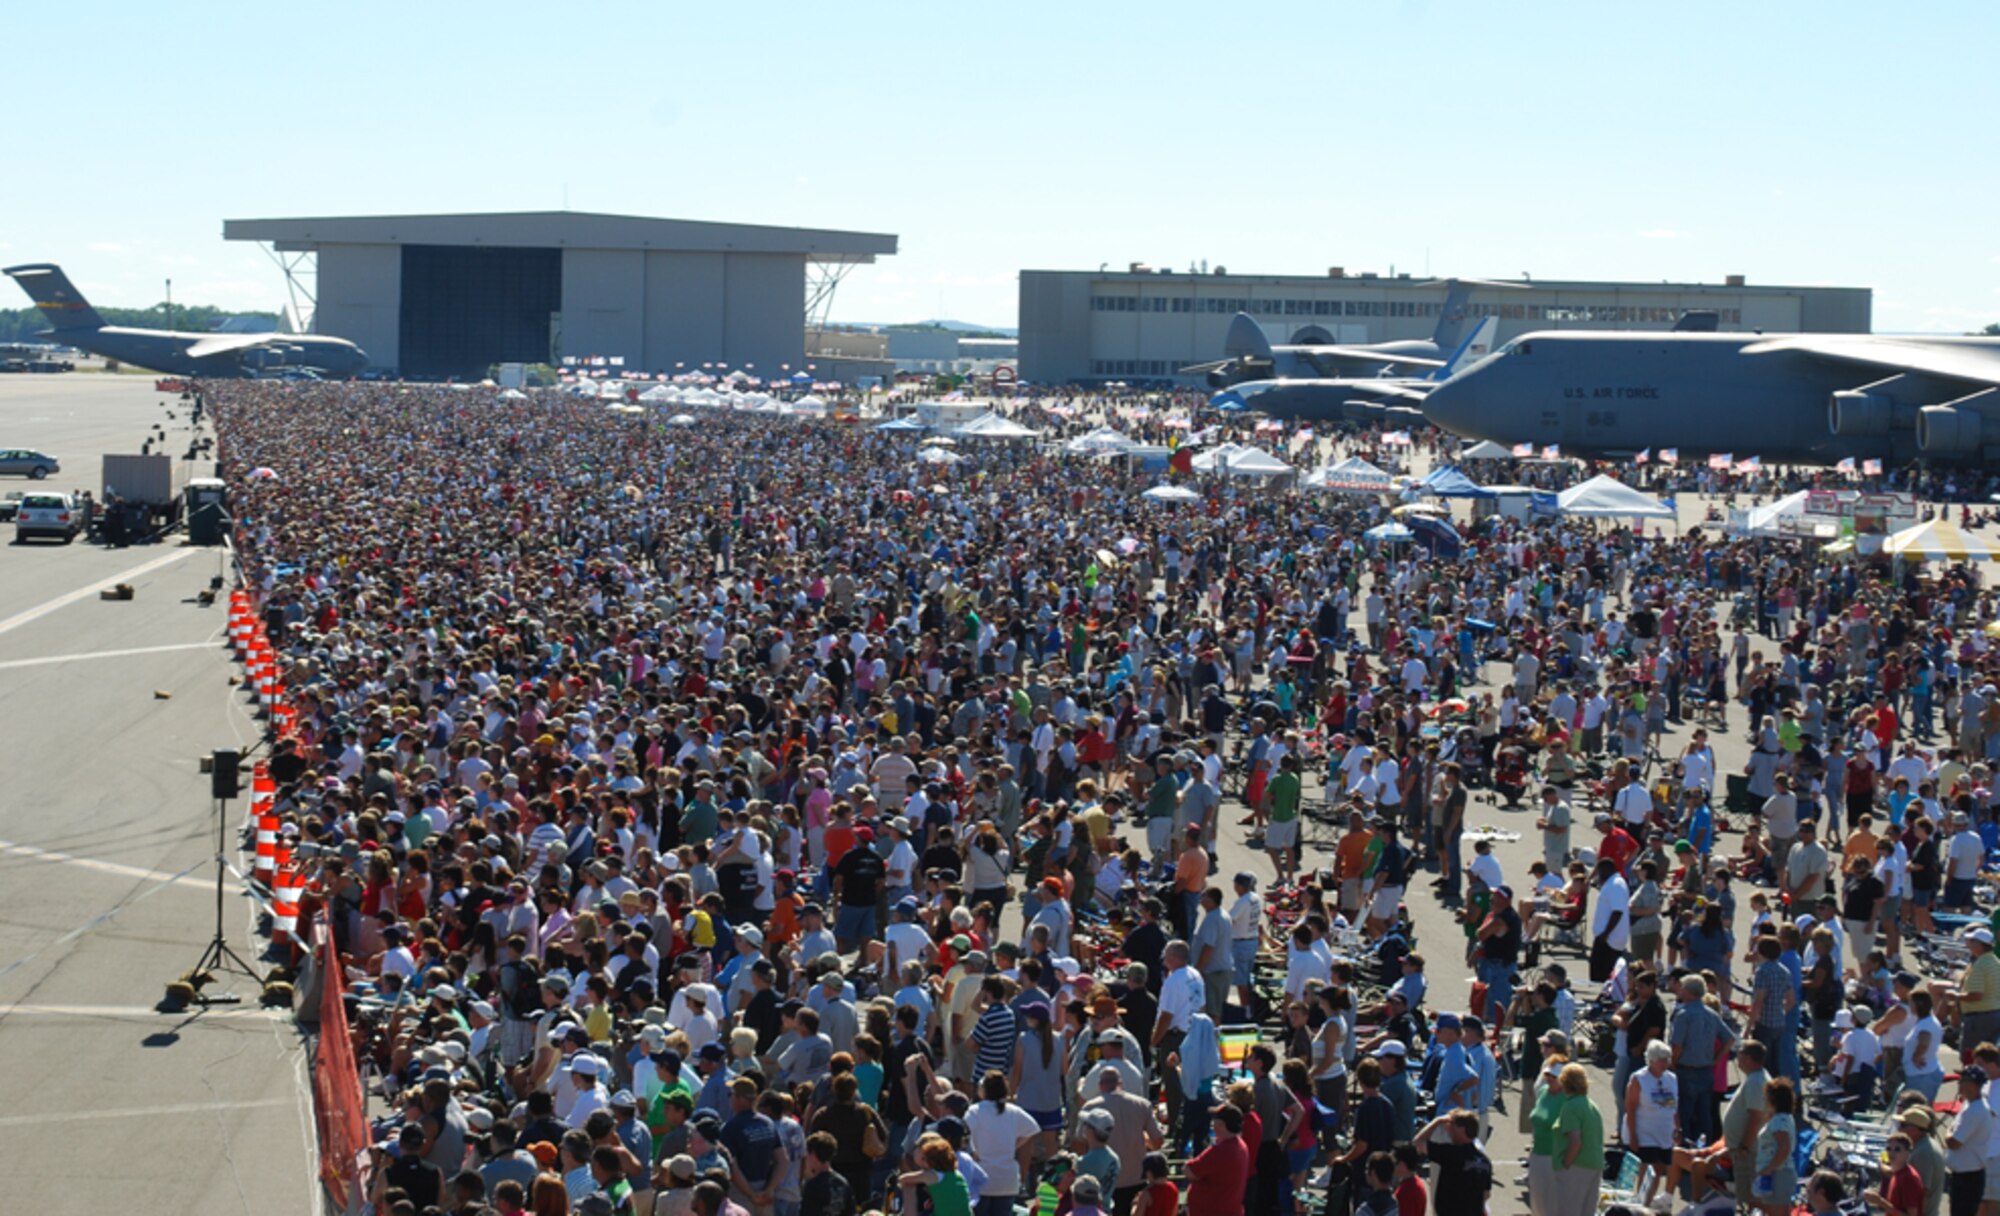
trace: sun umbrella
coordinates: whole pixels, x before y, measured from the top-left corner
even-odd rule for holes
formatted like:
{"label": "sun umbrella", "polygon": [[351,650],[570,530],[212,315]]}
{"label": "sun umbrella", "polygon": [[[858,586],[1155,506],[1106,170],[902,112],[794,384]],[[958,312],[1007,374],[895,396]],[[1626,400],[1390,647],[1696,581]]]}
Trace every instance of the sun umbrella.
{"label": "sun umbrella", "polygon": [[945,449],[931,447],[927,447],[920,450],[917,454],[917,460],[932,464],[955,464],[960,462],[963,458]]}
{"label": "sun umbrella", "polygon": [[1414,539],[1414,533],[1407,527],[1399,523],[1387,523],[1368,530],[1362,534],[1364,539],[1381,543],[1390,543],[1405,542]]}
{"label": "sun umbrella", "polygon": [[1184,487],[1172,485],[1159,485],[1142,492],[1141,497],[1154,502],[1187,502],[1199,500],[1200,495]]}
{"label": "sun umbrella", "polygon": [[1116,551],[1123,555],[1130,555],[1136,552],[1140,546],[1140,541],[1136,538],[1128,536],[1119,540],[1115,546]]}
{"label": "sun umbrella", "polygon": [[247,475],[250,480],[257,480],[276,479],[277,475],[273,469],[259,466],[250,471]]}

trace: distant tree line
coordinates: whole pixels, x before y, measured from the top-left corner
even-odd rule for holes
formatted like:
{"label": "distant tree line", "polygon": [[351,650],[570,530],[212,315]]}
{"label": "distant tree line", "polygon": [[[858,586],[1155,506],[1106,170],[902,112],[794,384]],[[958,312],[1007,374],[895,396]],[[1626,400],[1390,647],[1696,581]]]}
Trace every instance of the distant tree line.
{"label": "distant tree line", "polygon": [[[171,311],[171,328],[186,331],[209,331],[224,320],[241,315],[269,316],[268,313],[230,311],[209,305],[186,305],[176,304]],[[50,327],[45,317],[33,306],[15,309],[0,309],[0,343],[35,341],[35,334]],[[169,312],[163,304],[147,308],[123,308],[94,305],[107,324],[134,327],[169,328]]]}

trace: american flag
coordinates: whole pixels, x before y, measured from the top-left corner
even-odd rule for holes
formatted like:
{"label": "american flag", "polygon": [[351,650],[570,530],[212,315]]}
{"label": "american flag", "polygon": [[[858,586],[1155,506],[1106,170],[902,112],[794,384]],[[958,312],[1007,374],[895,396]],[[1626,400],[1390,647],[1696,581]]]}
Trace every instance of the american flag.
{"label": "american flag", "polygon": [[1761,462],[1759,457],[1752,456],[1736,463],[1736,472],[1743,473],[1751,473],[1761,470]]}
{"label": "american flag", "polygon": [[1678,464],[1678,448],[1662,448],[1657,458],[1661,464]]}
{"label": "american flag", "polygon": [[1834,467],[1835,472],[1850,474],[1856,472],[1856,461],[1852,458],[1845,458],[1837,463]]}
{"label": "american flag", "polygon": [[1514,457],[1521,458],[1532,457],[1534,450],[1533,444],[1524,442],[1513,445],[1511,450]]}
{"label": "american flag", "polygon": [[1542,447],[1542,459],[1547,460],[1555,460],[1560,458],[1560,448],[1559,444],[1550,444]]}
{"label": "american flag", "polygon": [[1708,458],[1708,466],[1711,470],[1728,471],[1734,462],[1732,453],[1715,453]]}
{"label": "american flag", "polygon": [[1867,476],[1880,476],[1883,471],[1882,461],[1875,459],[1864,460],[1862,467],[1862,473]]}
{"label": "american flag", "polygon": [[1643,465],[1649,462],[1651,458],[1650,449],[1643,449],[1633,457],[1633,461],[1635,465]]}
{"label": "american flag", "polygon": [[1380,438],[1383,445],[1396,446],[1407,445],[1411,443],[1411,437],[1408,431],[1400,430],[1386,433]]}

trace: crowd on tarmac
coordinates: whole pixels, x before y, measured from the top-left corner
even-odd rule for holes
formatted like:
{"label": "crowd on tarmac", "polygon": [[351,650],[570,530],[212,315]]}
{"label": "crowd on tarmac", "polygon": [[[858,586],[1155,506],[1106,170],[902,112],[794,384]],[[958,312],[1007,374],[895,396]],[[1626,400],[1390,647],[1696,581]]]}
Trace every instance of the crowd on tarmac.
{"label": "crowd on tarmac", "polygon": [[[1871,566],[1717,534],[1567,520],[1481,522],[1455,559],[1362,542],[1392,503],[1178,475],[1201,499],[1165,505],[1140,498],[1161,474],[1030,443],[959,443],[955,465],[916,460],[917,442],[856,425],[712,411],[683,429],[552,393],[510,402],[478,388],[238,382],[205,386],[237,520],[238,558],[305,720],[270,758],[282,818],[313,867],[305,912],[325,911],[353,993],[355,1050],[380,1109],[369,1185],[378,1212],[837,1215],[861,1211],[1114,1216],[1465,1212],[1505,1195],[1489,1145],[1509,1102],[1526,1143],[1526,1205],[1539,1216],[1590,1214],[1623,1155],[1650,1168],[1632,1203],[1735,1201],[1780,1214],[1872,1190],[1887,1210],[1968,1216],[2000,1198],[2000,1129],[1981,1093],[2000,1063],[2000,965],[1983,919],[2000,731],[1992,598],[1973,568]],[[1897,1109],[1889,1171],[1800,1172],[1823,1112],[1872,1128]],[[1466,816],[1473,796],[1531,808],[1539,859],[1514,875]],[[1018,416],[1055,434],[1102,421],[1088,399]],[[1436,974],[1477,976],[1465,1006]]]}

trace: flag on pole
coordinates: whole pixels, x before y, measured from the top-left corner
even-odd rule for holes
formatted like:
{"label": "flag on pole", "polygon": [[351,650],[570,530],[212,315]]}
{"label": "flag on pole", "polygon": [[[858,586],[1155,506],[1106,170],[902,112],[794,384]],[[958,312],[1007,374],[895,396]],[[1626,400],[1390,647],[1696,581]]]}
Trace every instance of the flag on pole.
{"label": "flag on pole", "polygon": [[1862,467],[1862,473],[1867,476],[1880,476],[1883,471],[1882,461],[1875,459],[1864,460]]}
{"label": "flag on pole", "polygon": [[1512,455],[1517,458],[1525,458],[1532,457],[1534,450],[1533,444],[1524,442],[1513,445],[1512,449]]}
{"label": "flag on pole", "polygon": [[1678,448],[1663,448],[1658,455],[1658,461],[1663,464],[1678,464]]}
{"label": "flag on pole", "polygon": [[1560,459],[1560,448],[1559,444],[1550,444],[1542,447],[1542,459],[1547,460],[1555,460]]}
{"label": "flag on pole", "polygon": [[1708,466],[1711,470],[1728,471],[1734,462],[1732,453],[1714,453],[1708,459]]}
{"label": "flag on pole", "polygon": [[1651,458],[1650,449],[1643,449],[1633,457],[1633,461],[1635,465],[1643,465],[1649,462]]}
{"label": "flag on pole", "polygon": [[1761,469],[1760,457],[1752,456],[1736,463],[1736,472],[1743,473],[1754,473]]}
{"label": "flag on pole", "polygon": [[1840,473],[1851,474],[1856,471],[1856,461],[1850,457],[1839,461],[1834,467],[1835,471]]}

